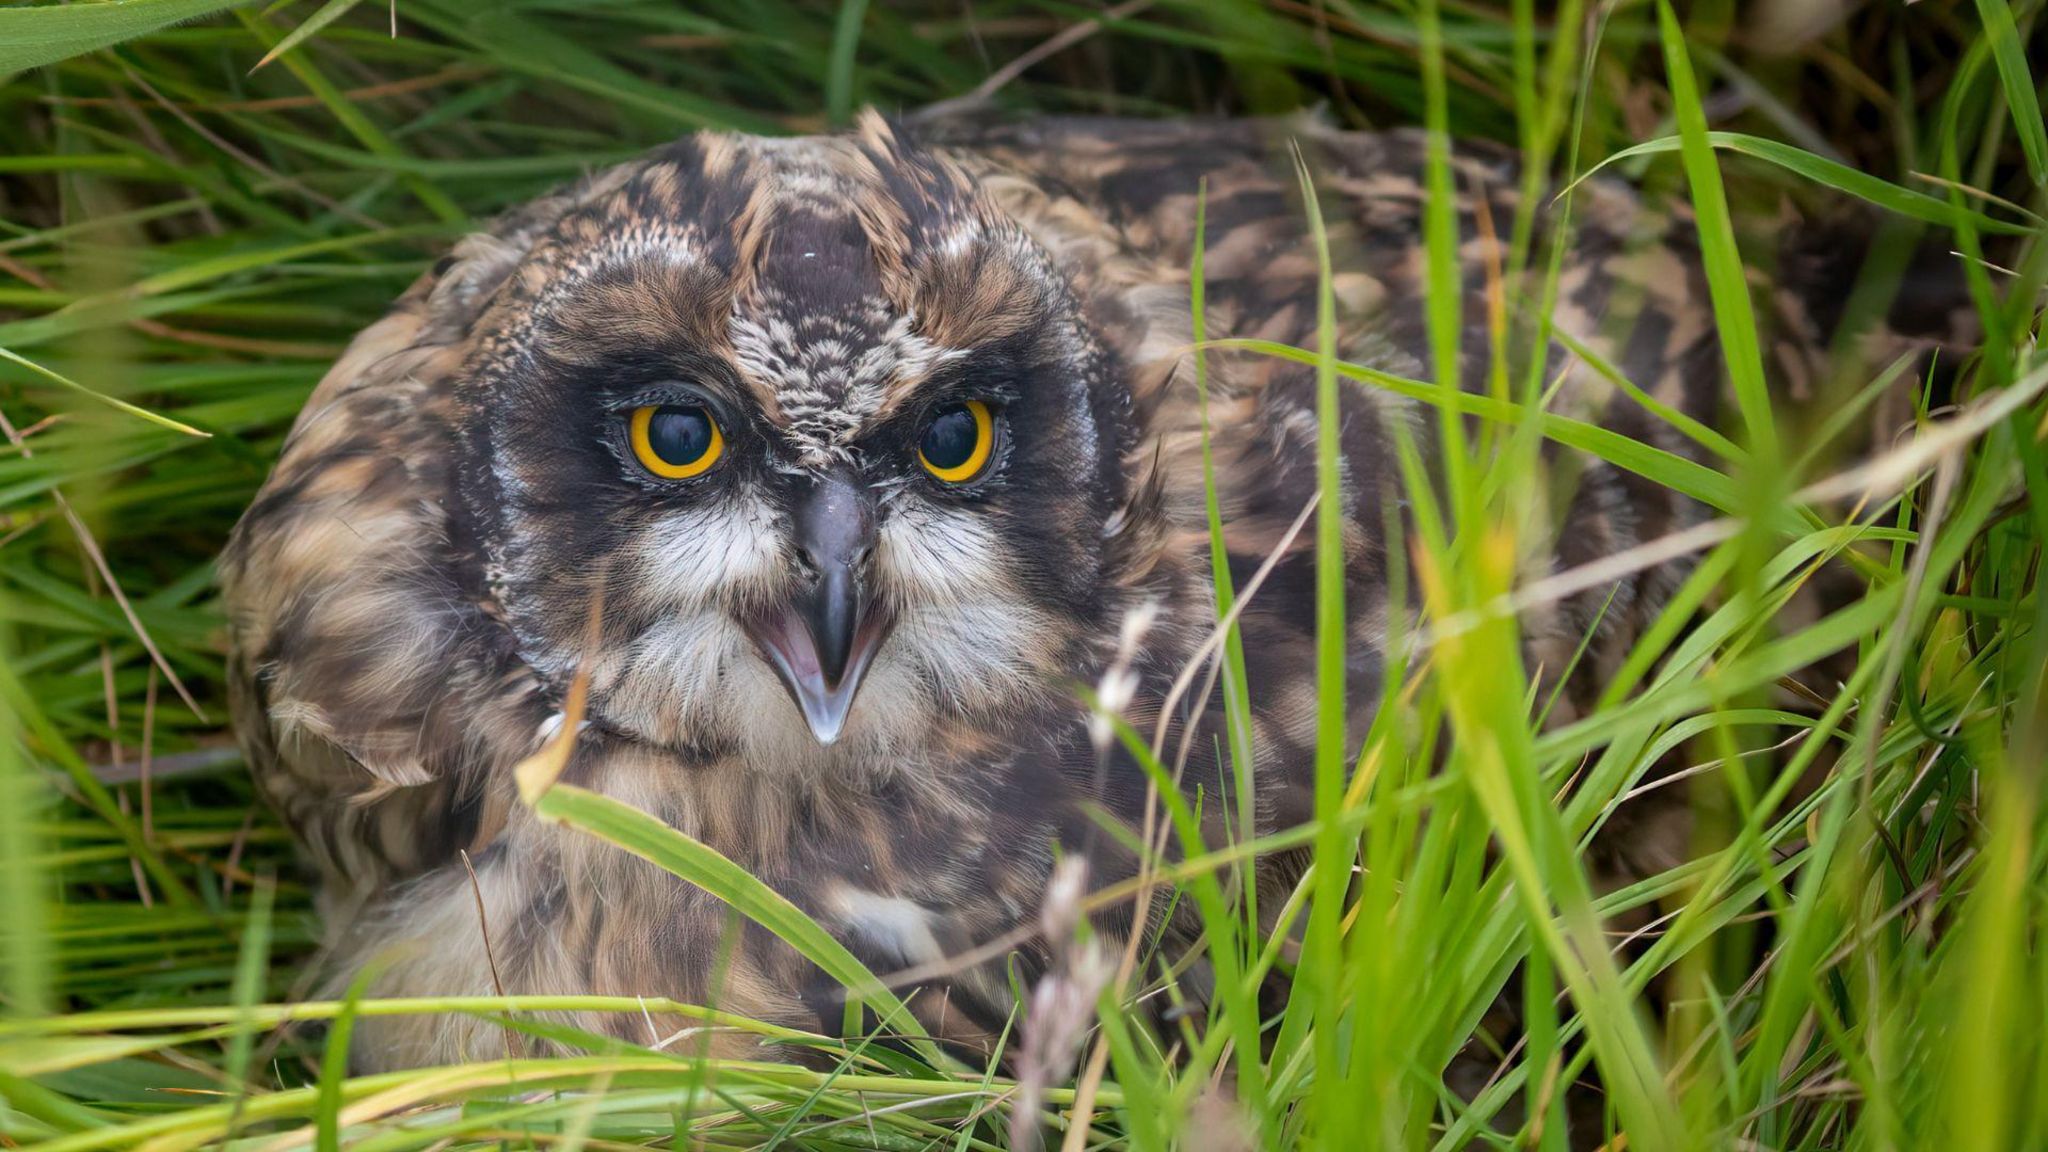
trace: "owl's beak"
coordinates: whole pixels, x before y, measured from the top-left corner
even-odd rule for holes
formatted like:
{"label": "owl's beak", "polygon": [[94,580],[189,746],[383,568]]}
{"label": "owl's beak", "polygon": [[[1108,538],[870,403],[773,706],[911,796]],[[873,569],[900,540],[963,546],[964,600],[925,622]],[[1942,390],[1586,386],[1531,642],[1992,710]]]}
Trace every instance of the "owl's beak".
{"label": "owl's beak", "polygon": [[821,745],[832,745],[842,732],[861,681],[888,628],[888,618],[863,594],[863,572],[874,538],[873,514],[867,500],[851,478],[835,474],[821,478],[795,509],[794,529],[808,584],[789,604],[756,620],[752,632]]}
{"label": "owl's beak", "polygon": [[848,616],[819,604],[808,608],[797,606],[771,616],[756,627],[755,636],[796,704],[814,737],[822,746],[834,743],[842,732],[863,676],[880,642],[882,630],[877,621],[860,620],[851,627],[842,627],[834,617],[844,619]]}

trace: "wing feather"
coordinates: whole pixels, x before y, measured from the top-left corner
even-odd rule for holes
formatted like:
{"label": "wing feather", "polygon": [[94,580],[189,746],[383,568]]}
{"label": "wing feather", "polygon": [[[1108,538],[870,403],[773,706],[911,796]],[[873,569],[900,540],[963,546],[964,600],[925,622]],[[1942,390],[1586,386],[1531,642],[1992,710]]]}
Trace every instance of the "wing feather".
{"label": "wing feather", "polygon": [[279,462],[231,537],[220,566],[230,623],[229,687],[238,731],[258,786],[295,829],[327,877],[330,899],[365,894],[432,868],[472,841],[489,838],[508,783],[502,768],[531,751],[551,707],[552,692],[517,657],[510,633],[499,622],[456,498],[458,384],[464,364],[481,338],[476,322],[545,228],[599,185],[588,184],[527,206],[458,245],[453,254],[412,286],[388,315],[359,334],[318,385],[286,440]]}

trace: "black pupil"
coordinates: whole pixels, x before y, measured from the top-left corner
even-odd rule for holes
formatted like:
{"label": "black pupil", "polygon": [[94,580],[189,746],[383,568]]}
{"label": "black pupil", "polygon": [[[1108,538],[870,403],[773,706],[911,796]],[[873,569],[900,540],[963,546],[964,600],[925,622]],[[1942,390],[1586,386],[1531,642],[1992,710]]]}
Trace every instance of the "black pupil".
{"label": "black pupil", "polygon": [[656,409],[648,424],[648,444],[659,458],[672,465],[685,466],[700,460],[711,447],[712,424],[708,413],[699,406],[664,406]]}
{"label": "black pupil", "polygon": [[979,435],[974,415],[964,406],[952,406],[941,410],[934,418],[924,434],[921,451],[926,461],[935,468],[947,471],[962,466],[974,455]]}

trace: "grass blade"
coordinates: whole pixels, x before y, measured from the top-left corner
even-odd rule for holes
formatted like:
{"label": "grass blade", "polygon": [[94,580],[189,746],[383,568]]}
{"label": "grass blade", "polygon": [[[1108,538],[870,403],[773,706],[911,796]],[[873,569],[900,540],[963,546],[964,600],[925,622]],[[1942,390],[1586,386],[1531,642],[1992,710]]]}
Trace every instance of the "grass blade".
{"label": "grass blade", "polygon": [[835,125],[847,123],[851,116],[855,64],[868,0],[841,0],[828,61],[825,94],[825,105],[829,121]]}
{"label": "grass blade", "polygon": [[546,819],[582,830],[624,849],[711,893],[803,955],[857,998],[873,1004],[889,1030],[909,1037],[933,1064],[945,1063],[907,1007],[856,956],[789,900],[709,846],[622,802],[569,785],[557,783],[534,801],[535,811]]}
{"label": "grass blade", "polygon": [[[1822,187],[1830,188],[1906,217],[1953,228],[1964,215],[1981,230],[2006,235],[2030,235],[2044,224],[2038,217],[2021,224],[2003,221],[1953,205],[1949,201],[1901,186],[1783,142],[1733,132],[1713,131],[1706,133],[1707,142],[1715,148],[1766,161]],[[1558,194],[1562,197],[1604,169],[1635,157],[1681,152],[1686,145],[1683,136],[1666,136],[1624,148],[1589,168]]]}
{"label": "grass blade", "polygon": [[2029,64],[2027,51],[2019,32],[2011,4],[2006,0],[1976,0],[2007,102],[2032,178],[2036,185],[2048,185],[2048,131]]}
{"label": "grass blade", "polygon": [[251,71],[262,69],[283,54],[290,51],[344,15],[362,0],[327,0],[321,7],[289,32],[260,59]]}
{"label": "grass blade", "polygon": [[252,0],[121,0],[112,3],[58,4],[0,9],[0,79],[19,71],[49,65],[178,24],[234,8]]}
{"label": "grass blade", "polygon": [[226,1067],[230,1075],[246,1091],[248,1087],[257,1026],[251,1010],[263,1000],[270,962],[271,917],[276,889],[274,881],[262,880],[254,887],[248,916],[245,920],[232,990],[232,1001],[236,1010],[236,1028],[230,1039]]}
{"label": "grass blade", "polygon": [[179,433],[203,439],[210,438],[212,434],[130,403],[94,390],[44,366],[20,356],[4,347],[0,347],[0,359],[19,365],[50,381],[116,410]]}
{"label": "grass blade", "polygon": [[1657,8],[1662,45],[1680,137],[1685,170],[1690,184],[1702,255],[1724,358],[1752,453],[1761,469],[1773,469],[1778,458],[1776,426],[1764,375],[1762,354],[1754,313],[1717,160],[1707,136],[1707,124],[1683,32],[1668,0],[1658,0]]}

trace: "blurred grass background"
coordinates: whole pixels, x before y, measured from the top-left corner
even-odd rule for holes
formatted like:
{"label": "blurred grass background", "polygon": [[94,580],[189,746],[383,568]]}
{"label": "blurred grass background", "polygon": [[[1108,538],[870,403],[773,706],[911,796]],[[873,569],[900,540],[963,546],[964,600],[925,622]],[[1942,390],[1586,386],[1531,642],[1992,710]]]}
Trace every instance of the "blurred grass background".
{"label": "blurred grass background", "polygon": [[[866,1044],[809,1040],[822,1068],[729,1065],[596,1043],[590,1056],[346,1081],[319,1028],[274,1030],[300,998],[317,924],[285,835],[254,801],[225,732],[213,557],[325,364],[472,221],[679,133],[709,126],[770,133],[827,130],[866,103],[897,112],[968,94],[1018,109],[1126,115],[1279,113],[1310,105],[1355,128],[1431,123],[1521,149],[1542,192],[1645,140],[1670,146],[1614,165],[1656,199],[1712,198],[1708,128],[1786,144],[1773,164],[1720,141],[1718,169],[1743,257],[1767,260],[1787,205],[1879,200],[1882,241],[1856,296],[1878,310],[1905,287],[1902,254],[1922,240],[1952,248],[1971,273],[1986,349],[1961,368],[1949,420],[2009,393],[2013,407],[1909,461],[1876,503],[1718,546],[1688,594],[1706,624],[1647,646],[1634,699],[1553,733],[1528,718],[1504,620],[1413,670],[1400,713],[1425,723],[1379,728],[1313,837],[1326,884],[1359,862],[1366,880],[1319,891],[1285,1018],[1261,1024],[1244,995],[1159,1048],[1123,1023],[1113,991],[1079,1089],[1039,1085],[1046,1138],[1072,1147],[1566,1147],[1561,1085],[1597,1076],[1613,1105],[1571,1131],[1575,1145],[1738,1148],[2048,1147],[2042,776],[2048,756],[2040,561],[2048,520],[2040,355],[2043,46],[2039,0],[1698,0],[1661,29],[1654,4],[1519,0],[961,0],[955,3],[408,0],[404,3],[139,1],[0,9],[0,78],[0,127],[0,753],[0,898],[8,1021],[0,1024],[0,1138],[15,1146],[1017,1148],[1005,1073],[942,1066]],[[1702,767],[1687,784],[1712,819],[1692,861],[1619,893],[1592,894],[1571,847],[1671,748]],[[1506,590],[1480,543],[1515,524],[1517,481],[1536,472],[1533,436],[1495,445],[1421,554],[1437,562],[1431,608],[1450,619]],[[1802,456],[1832,413],[1782,409],[1777,455],[1749,442],[1729,473],[1775,501],[1826,472]],[[1814,557],[1857,550],[1868,597],[1818,621],[1785,614]],[[1282,965],[1223,885],[1194,893],[1240,973]],[[1781,675],[1846,644],[1863,660],[1798,713],[1764,702]],[[1651,909],[1650,926],[1610,963],[1587,927],[1598,912]],[[1506,989],[1526,1032],[1494,1036],[1482,1018]],[[1486,1054],[1480,1083],[1451,1083],[1458,1051]],[[444,1005],[542,1029],[507,1003]],[[1438,724],[1459,749],[1444,756],[1415,734]]]}

